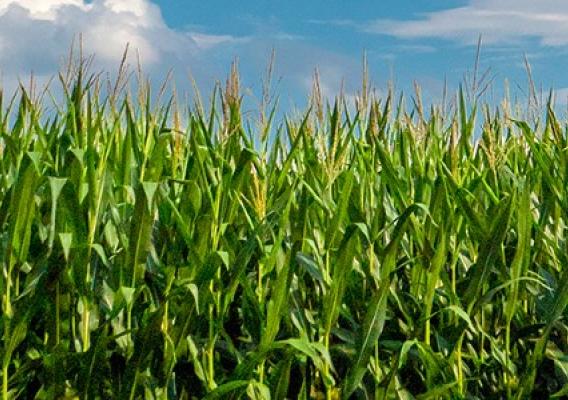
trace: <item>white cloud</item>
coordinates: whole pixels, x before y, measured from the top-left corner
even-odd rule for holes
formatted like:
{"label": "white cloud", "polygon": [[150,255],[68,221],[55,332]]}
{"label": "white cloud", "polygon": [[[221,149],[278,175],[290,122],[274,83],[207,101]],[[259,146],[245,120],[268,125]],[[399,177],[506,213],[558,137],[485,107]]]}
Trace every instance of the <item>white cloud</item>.
{"label": "white cloud", "polygon": [[365,30],[369,32],[385,34],[408,39],[429,37],[434,38],[441,38],[458,41],[464,43],[474,43],[481,33],[485,43],[513,43],[523,39],[534,38],[540,41],[541,45],[554,46],[563,46],[568,44],[568,2],[559,0],[470,0],[466,6],[443,10],[422,15],[420,19],[408,20],[392,20],[380,19],[366,26]]}
{"label": "white cloud", "polygon": [[6,13],[10,7],[19,7],[25,9],[33,19],[50,20],[54,20],[56,16],[56,12],[60,7],[71,6],[78,7],[86,10],[90,8],[90,4],[84,4],[82,0],[43,0],[39,1],[35,0],[0,0],[0,15]]}
{"label": "white cloud", "polygon": [[[131,46],[128,63],[135,66],[139,52],[143,71],[158,87],[171,68],[174,72],[174,79],[180,94],[191,93],[191,86],[187,80],[189,71],[206,99],[216,81],[223,81],[229,71],[231,61],[238,56],[243,88],[258,97],[261,92],[261,81],[272,50],[276,50],[274,83],[282,81],[277,93],[281,100],[303,105],[311,88],[311,78],[315,66],[320,68],[324,95],[332,97],[338,94],[344,77],[346,81],[345,93],[355,93],[361,70],[359,59],[335,52],[296,35],[279,30],[277,22],[273,20],[251,25],[250,34],[237,37],[226,34],[210,34],[207,28],[189,24],[185,28],[175,29],[167,25],[158,6],[149,0],[0,0],[0,88],[11,94],[20,80],[29,83],[29,74],[33,71],[36,83],[41,86],[55,76],[68,55],[71,44],[81,34],[83,41],[83,54],[96,56],[91,72],[116,71],[127,43]],[[256,104],[254,98],[246,107],[251,108]]]}
{"label": "white cloud", "polygon": [[123,13],[132,14],[143,20],[141,21],[147,24],[148,20],[152,21],[152,18],[147,18],[156,12],[157,6],[151,4],[144,0],[105,0],[104,5],[114,12],[119,13]]}
{"label": "white cloud", "polygon": [[84,0],[0,0],[0,73],[6,90],[14,88],[18,79],[26,80],[32,70],[36,76],[51,76],[55,74],[69,51],[71,44],[81,33],[84,54],[95,54],[95,69],[116,70],[127,43],[130,47],[130,63],[135,64],[138,54],[145,72],[159,74],[158,79],[163,79],[168,69],[178,66],[185,74],[190,66],[195,71],[208,71],[208,61],[203,52],[238,40],[230,35],[217,35],[173,29],[166,24],[158,7],[149,0],[95,0],[88,2]]}

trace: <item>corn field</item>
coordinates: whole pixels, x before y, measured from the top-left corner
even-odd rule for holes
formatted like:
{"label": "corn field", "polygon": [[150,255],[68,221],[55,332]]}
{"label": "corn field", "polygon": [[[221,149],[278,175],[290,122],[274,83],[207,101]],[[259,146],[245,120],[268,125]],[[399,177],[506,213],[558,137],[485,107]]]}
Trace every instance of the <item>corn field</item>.
{"label": "corn field", "polygon": [[312,399],[517,399],[568,396],[568,324],[568,256],[566,234],[568,215],[568,125],[556,117],[551,104],[534,120],[515,118],[510,106],[490,107],[458,90],[452,108],[425,108],[416,96],[409,104],[392,93],[380,99],[364,86],[353,107],[342,96],[324,104],[316,84],[308,110],[277,123],[278,106],[274,101],[253,125],[244,115],[236,70],[208,102],[182,107],[174,96],[153,102],[150,86],[143,83],[133,94],[123,82],[104,90],[104,82],[81,65],[60,79],[64,98],[60,102],[23,87],[12,97],[0,93],[0,222],[2,399]]}

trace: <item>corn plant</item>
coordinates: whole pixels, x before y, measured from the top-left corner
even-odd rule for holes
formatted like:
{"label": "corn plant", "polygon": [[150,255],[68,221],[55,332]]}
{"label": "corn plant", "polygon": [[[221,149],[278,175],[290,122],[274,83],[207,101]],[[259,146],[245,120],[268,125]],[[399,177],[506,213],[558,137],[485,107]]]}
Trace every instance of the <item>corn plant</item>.
{"label": "corn plant", "polygon": [[372,97],[366,78],[354,108],[341,96],[326,102],[316,81],[308,109],[299,116],[278,118],[277,102],[265,102],[260,123],[252,125],[241,110],[243,99],[235,66],[224,88],[216,87],[209,103],[180,106],[176,98],[154,93],[142,79],[135,90],[119,82],[105,90],[104,82],[81,61],[60,78],[62,102],[22,87],[10,99],[0,92],[0,221],[2,398],[161,399],[223,398],[284,399],[405,399],[560,398],[568,394],[567,324],[568,282],[566,235],[568,204],[567,124],[559,120],[550,101],[547,110],[533,120],[518,118],[506,105],[493,110],[459,89],[449,112],[435,105],[427,112],[418,96],[409,107],[391,91],[385,98]]}

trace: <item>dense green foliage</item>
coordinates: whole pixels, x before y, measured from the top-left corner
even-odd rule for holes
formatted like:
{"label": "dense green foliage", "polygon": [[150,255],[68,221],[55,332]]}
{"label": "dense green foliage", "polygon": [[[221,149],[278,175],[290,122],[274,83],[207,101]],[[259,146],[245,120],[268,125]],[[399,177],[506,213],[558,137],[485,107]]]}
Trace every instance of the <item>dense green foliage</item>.
{"label": "dense green foliage", "polygon": [[566,307],[568,300],[566,226],[568,219],[568,134],[550,109],[540,121],[516,121],[506,105],[494,112],[459,93],[450,112],[434,107],[426,113],[417,97],[411,112],[390,96],[378,100],[364,87],[351,110],[342,98],[323,108],[317,86],[309,109],[301,116],[273,125],[274,106],[254,125],[244,123],[236,73],[206,108],[198,102],[183,114],[172,100],[151,107],[148,85],[143,85],[133,97],[117,83],[103,99],[100,81],[79,68],[63,79],[64,103],[46,112],[47,99],[21,89],[13,103],[4,98],[0,113],[0,247],[2,314],[0,322],[3,398],[163,399],[220,398],[498,399],[561,396],[568,392],[568,373]]}

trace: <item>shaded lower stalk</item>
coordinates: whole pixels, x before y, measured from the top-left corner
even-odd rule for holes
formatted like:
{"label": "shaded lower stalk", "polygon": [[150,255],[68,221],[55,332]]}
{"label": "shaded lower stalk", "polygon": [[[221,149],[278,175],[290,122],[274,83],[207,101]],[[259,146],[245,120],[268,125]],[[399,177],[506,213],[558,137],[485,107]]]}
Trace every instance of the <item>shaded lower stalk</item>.
{"label": "shaded lower stalk", "polygon": [[379,370],[379,351],[378,342],[377,344],[376,342],[374,351],[375,357],[375,361],[376,365],[375,370],[375,400],[381,400],[380,391],[380,376],[378,376]]}
{"label": "shaded lower stalk", "polygon": [[60,288],[59,281],[57,281],[56,284],[56,289],[55,310],[55,318],[56,322],[55,333],[55,345],[58,346],[60,341]]}
{"label": "shaded lower stalk", "polygon": [[[326,400],[331,400],[331,388],[324,379],[324,382],[326,390]],[[325,349],[329,352],[329,333],[326,332],[326,334],[324,340]],[[326,362],[324,365],[324,377],[327,377],[329,374],[329,366]]]}

